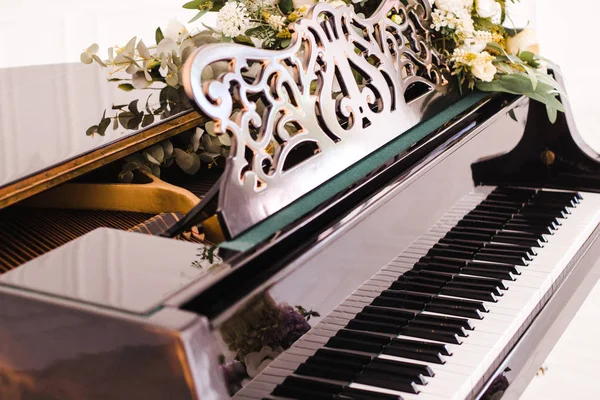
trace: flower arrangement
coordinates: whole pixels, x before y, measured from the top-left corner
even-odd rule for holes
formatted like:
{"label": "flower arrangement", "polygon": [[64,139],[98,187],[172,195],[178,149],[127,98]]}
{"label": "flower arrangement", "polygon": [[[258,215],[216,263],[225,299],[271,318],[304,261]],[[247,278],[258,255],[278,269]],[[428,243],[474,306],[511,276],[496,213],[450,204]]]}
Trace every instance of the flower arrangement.
{"label": "flower arrangement", "polygon": [[[81,62],[88,64],[94,63],[108,70],[109,81],[115,82],[121,90],[160,90],[157,105],[151,94],[143,107],[135,101],[127,105],[114,105],[108,116],[105,110],[99,123],[86,130],[88,135],[104,135],[107,129],[138,129],[152,124],[156,118],[166,118],[191,107],[182,86],[181,69],[186,60],[198,47],[208,43],[231,42],[269,49],[282,49],[291,43],[291,34],[287,25],[303,17],[315,0],[192,0],[182,6],[197,12],[190,22],[195,21],[210,11],[217,12],[216,27],[190,31],[182,24],[172,21],[164,31],[157,27],[155,34],[155,45],[149,46],[134,36],[124,47],[108,48],[108,59],[102,60],[97,54],[100,47],[95,43],[81,54]],[[506,2],[514,3],[521,0],[429,0],[433,9],[431,28],[434,47],[449,61],[461,91],[476,89],[489,92],[503,92],[525,95],[546,105],[549,118],[554,123],[559,111],[565,111],[557,95],[564,95],[558,83],[547,73],[545,60],[538,55],[539,50],[533,30],[527,29],[513,36],[502,25],[507,19]],[[125,159],[118,179],[122,182],[132,182],[136,169],[160,176],[161,169],[175,165],[188,174],[196,174],[203,165],[209,168],[222,165],[231,145],[229,135],[215,135],[213,126],[208,122],[199,127]],[[204,71],[202,78],[207,80],[220,75],[228,66],[217,63]],[[360,14],[379,7],[379,1],[367,0],[353,5]],[[353,4],[342,0],[327,0],[334,6]],[[401,16],[392,13],[387,17],[401,24]]]}
{"label": "flower arrangement", "polygon": [[546,61],[538,55],[539,49],[533,30],[526,29],[512,37],[502,24],[507,20],[506,2],[516,3],[520,0],[430,0],[433,8],[432,20],[433,44],[450,62],[461,89],[477,89],[488,92],[503,92],[525,95],[546,105],[549,118],[553,123],[556,119],[558,111],[565,111],[558,97],[559,94],[565,95],[560,86],[547,72]]}

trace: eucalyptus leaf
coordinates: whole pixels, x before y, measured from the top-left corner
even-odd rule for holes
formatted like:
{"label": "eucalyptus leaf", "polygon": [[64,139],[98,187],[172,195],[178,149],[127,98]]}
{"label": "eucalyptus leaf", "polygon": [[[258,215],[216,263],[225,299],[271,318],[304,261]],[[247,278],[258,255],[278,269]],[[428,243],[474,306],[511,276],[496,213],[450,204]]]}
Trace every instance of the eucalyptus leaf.
{"label": "eucalyptus leaf", "polygon": [[215,129],[215,125],[214,121],[209,121],[205,124],[204,128],[207,133],[211,136],[216,136]]}
{"label": "eucalyptus leaf", "polygon": [[167,159],[172,157],[174,149],[173,145],[170,140],[165,140],[159,144],[162,146],[164,153],[164,158]]}
{"label": "eucalyptus leaf", "polygon": [[198,9],[203,2],[203,0],[194,0],[184,4],[182,7],[186,9],[194,9],[192,10]]}
{"label": "eucalyptus leaf", "polygon": [[193,152],[196,152],[200,146],[200,144],[201,138],[204,132],[204,130],[198,127],[192,133],[190,137],[190,145]]}
{"label": "eucalyptus leaf", "polygon": [[153,157],[153,156],[146,152],[143,153],[143,154],[146,160],[150,165],[150,166],[155,165],[160,165],[160,162]]}
{"label": "eucalyptus leaf", "polygon": [[180,149],[174,148],[175,161],[180,168],[186,173],[190,175],[193,175],[198,172],[201,164],[199,156],[195,153],[188,153]]}
{"label": "eucalyptus leaf", "polygon": [[158,161],[158,164],[162,163],[165,157],[165,153],[163,148],[161,144],[155,144],[146,149],[145,152],[149,154],[157,161]]}
{"label": "eucalyptus leaf", "polygon": [[157,45],[164,39],[164,35],[160,27],[159,26],[156,30],[155,35],[155,41]]}
{"label": "eucalyptus leaf", "polygon": [[87,136],[91,136],[95,134],[96,133],[98,129],[98,125],[93,125],[86,130],[86,134]]}
{"label": "eucalyptus leaf", "polygon": [[147,47],[141,39],[138,43],[137,47],[138,53],[142,58],[147,59],[151,59],[152,57]]}
{"label": "eucalyptus leaf", "polygon": [[124,172],[132,171],[138,169],[141,165],[139,162],[135,161],[131,162],[127,162],[122,166],[121,171]]}
{"label": "eucalyptus leaf", "polygon": [[154,115],[152,114],[147,114],[143,117],[141,125],[142,127],[146,127],[150,125],[154,122]]}
{"label": "eucalyptus leaf", "polygon": [[119,181],[122,183],[132,183],[134,178],[134,175],[132,171],[126,171],[126,172],[119,174]]}
{"label": "eucalyptus leaf", "polygon": [[235,37],[234,36],[233,41],[236,43],[249,46],[254,48],[254,44],[249,36],[243,35],[239,35]]}
{"label": "eucalyptus leaf", "polygon": [[201,161],[208,163],[214,163],[219,156],[220,158],[220,154],[218,153],[201,153],[199,156]]}
{"label": "eucalyptus leaf", "polygon": [[110,124],[111,121],[110,118],[103,118],[98,126],[98,128],[97,133],[102,136],[104,136],[106,131],[106,130]]}
{"label": "eucalyptus leaf", "polygon": [[125,53],[128,54],[133,54],[135,50],[135,46],[137,39],[137,37],[133,37],[126,45],[125,48]]}
{"label": "eucalyptus leaf", "polygon": [[137,100],[133,100],[128,106],[129,111],[135,116],[139,115],[140,113],[140,111],[138,109],[138,105],[139,99],[135,99]]}
{"label": "eucalyptus leaf", "polygon": [[232,143],[231,141],[231,137],[226,133],[222,134],[217,136],[221,144],[224,146],[230,147]]}
{"label": "eucalyptus leaf", "polygon": [[150,167],[153,175],[159,178],[160,178],[161,170],[160,166],[155,165],[151,165]]}
{"label": "eucalyptus leaf", "polygon": [[134,88],[134,86],[132,84],[128,83],[123,83],[118,85],[118,88],[126,92],[129,92],[133,90]]}
{"label": "eucalyptus leaf", "polygon": [[203,16],[209,11],[205,9],[206,10],[201,10],[187,23],[191,23],[194,22]]}
{"label": "eucalyptus leaf", "polygon": [[97,63],[103,67],[105,67],[107,66],[98,56],[94,54],[93,56],[92,54],[92,59]]}
{"label": "eucalyptus leaf", "polygon": [[169,158],[164,162],[164,167],[167,168],[171,167],[174,162],[175,162],[175,158],[173,157]]}
{"label": "eucalyptus leaf", "polygon": [[130,120],[134,117],[132,113],[127,111],[120,113],[118,116],[119,123],[121,124],[123,128],[128,129],[130,129],[128,127]]}
{"label": "eucalyptus leaf", "polygon": [[149,166],[145,164],[143,165],[141,165],[139,169],[141,171],[146,172],[150,174],[152,173],[152,171],[150,167],[151,166]]}
{"label": "eucalyptus leaf", "polygon": [[91,54],[87,52],[83,52],[80,56],[80,61],[84,64],[88,64],[88,65],[93,63],[93,59]]}

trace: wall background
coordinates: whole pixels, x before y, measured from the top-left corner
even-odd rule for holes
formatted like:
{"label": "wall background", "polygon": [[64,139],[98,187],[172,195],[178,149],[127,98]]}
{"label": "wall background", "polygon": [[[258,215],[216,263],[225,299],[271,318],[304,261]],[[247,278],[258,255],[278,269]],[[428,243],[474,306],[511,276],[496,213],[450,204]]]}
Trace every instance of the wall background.
{"label": "wall background", "polygon": [[[165,28],[170,19],[175,18],[186,23],[194,14],[190,11],[181,9],[182,0],[105,0],[101,2],[88,0],[0,0],[0,68],[27,65],[48,64],[79,61],[79,53],[94,42],[99,43],[103,57],[107,48],[118,44],[123,45],[135,34],[147,43],[154,43],[154,30],[157,25]],[[523,25],[534,15],[531,26],[537,29],[543,55],[561,65],[567,80],[567,88],[579,130],[591,146],[600,151],[600,50],[596,44],[600,35],[598,19],[600,4],[597,0],[523,0],[518,9],[520,17],[514,19],[517,25]],[[545,364],[548,369],[545,375],[534,379],[522,399],[555,399],[574,398],[597,398],[593,372],[600,359],[596,339],[600,334],[600,316],[595,305],[600,302],[600,287],[596,287]],[[214,16],[203,19],[206,24],[214,24]]]}

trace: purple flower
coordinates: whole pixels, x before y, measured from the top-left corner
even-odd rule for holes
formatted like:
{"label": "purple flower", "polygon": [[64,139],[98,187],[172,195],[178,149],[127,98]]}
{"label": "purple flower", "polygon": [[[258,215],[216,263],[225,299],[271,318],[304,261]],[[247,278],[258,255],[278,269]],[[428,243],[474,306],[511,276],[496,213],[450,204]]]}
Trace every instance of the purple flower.
{"label": "purple flower", "polygon": [[296,311],[293,307],[286,303],[279,304],[280,316],[280,324],[281,331],[280,335],[281,339],[280,345],[285,349],[289,348],[289,347],[303,335],[310,330],[311,326],[301,314]]}

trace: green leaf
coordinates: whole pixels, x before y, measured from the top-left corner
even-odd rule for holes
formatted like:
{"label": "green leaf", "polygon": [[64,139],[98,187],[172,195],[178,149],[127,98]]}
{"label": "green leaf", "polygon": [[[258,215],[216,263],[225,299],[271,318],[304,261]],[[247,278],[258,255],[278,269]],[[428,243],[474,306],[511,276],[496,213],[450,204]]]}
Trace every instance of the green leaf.
{"label": "green leaf", "polygon": [[290,45],[291,41],[291,38],[286,38],[281,40],[280,45],[282,48],[286,48]]}
{"label": "green leaf", "polygon": [[119,181],[122,183],[132,183],[134,178],[134,175],[132,171],[127,171],[119,174]]}
{"label": "green leaf", "polygon": [[190,175],[193,175],[198,172],[201,164],[200,159],[197,154],[193,153],[187,153],[181,149],[175,148],[174,151],[175,161],[180,168],[186,173]]}
{"label": "green leaf", "polygon": [[236,43],[249,46],[254,47],[254,43],[252,41],[250,37],[243,35],[239,35],[235,37],[234,36],[233,41]]}
{"label": "green leaf", "polygon": [[187,23],[191,23],[197,20],[203,16],[209,11],[207,10],[201,10]]}
{"label": "green leaf", "polygon": [[98,126],[99,125],[93,125],[86,130],[86,134],[87,136],[91,136],[97,132]]}
{"label": "green leaf", "polygon": [[110,118],[103,118],[98,126],[98,128],[97,133],[102,136],[104,136],[106,131],[106,130],[110,124],[111,120]]}
{"label": "green leaf", "polygon": [[164,35],[160,27],[159,26],[156,30],[155,35],[155,40],[157,45],[164,39]]}
{"label": "green leaf", "polygon": [[540,64],[538,63],[536,59],[536,55],[534,53],[527,51],[521,51],[518,56],[521,60],[529,65],[534,68],[539,68]]}
{"label": "green leaf", "polygon": [[150,125],[154,122],[154,115],[152,114],[147,114],[143,117],[141,125],[142,127],[146,127]]}
{"label": "green leaf", "polygon": [[280,3],[279,1],[278,6],[282,12],[286,15],[292,12],[294,7],[293,6],[293,1],[291,0],[280,0]]}
{"label": "green leaf", "polygon": [[184,4],[182,7],[186,9],[199,9],[200,5],[204,3],[204,0],[194,0]]}
{"label": "green leaf", "polygon": [[128,83],[118,84],[118,88],[126,92],[129,92],[133,90],[134,88],[134,86],[132,84]]}
{"label": "green leaf", "polygon": [[140,113],[140,111],[138,109],[138,105],[139,99],[135,99],[137,100],[133,100],[128,106],[129,111],[135,116],[139,115]]}

